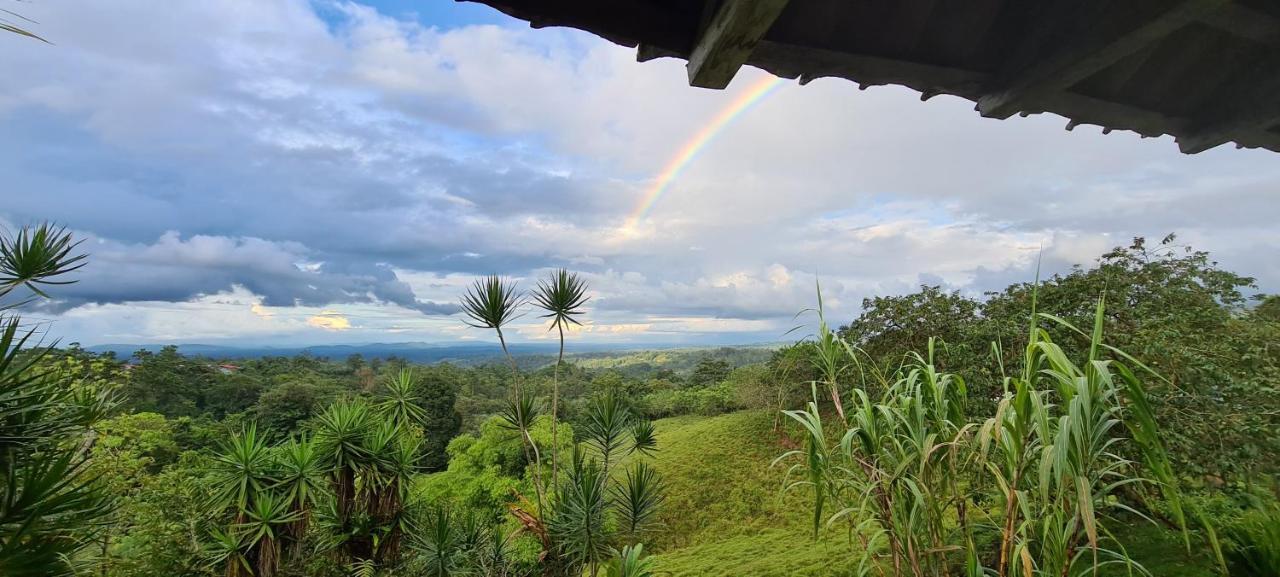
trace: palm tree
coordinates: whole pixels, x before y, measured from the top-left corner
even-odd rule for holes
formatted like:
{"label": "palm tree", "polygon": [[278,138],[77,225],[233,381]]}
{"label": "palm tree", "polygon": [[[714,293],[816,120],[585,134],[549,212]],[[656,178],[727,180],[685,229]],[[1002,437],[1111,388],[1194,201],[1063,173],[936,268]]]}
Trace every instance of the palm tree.
{"label": "palm tree", "polygon": [[558,483],[558,400],[559,396],[558,377],[564,354],[564,329],[569,324],[580,325],[581,323],[574,317],[583,313],[582,308],[589,299],[586,294],[587,284],[575,273],[571,273],[563,268],[557,270],[547,278],[540,281],[533,293],[533,300],[536,306],[546,311],[542,318],[550,318],[552,327],[558,331],[559,341],[559,350],[556,364],[553,370],[553,389],[551,409],[552,427],[552,454],[553,484]]}

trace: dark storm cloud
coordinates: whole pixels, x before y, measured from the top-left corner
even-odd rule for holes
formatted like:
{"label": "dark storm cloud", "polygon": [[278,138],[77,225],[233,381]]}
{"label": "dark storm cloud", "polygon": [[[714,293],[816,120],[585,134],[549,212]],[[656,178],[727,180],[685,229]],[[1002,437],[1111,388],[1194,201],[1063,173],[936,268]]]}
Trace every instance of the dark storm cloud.
{"label": "dark storm cloud", "polygon": [[276,243],[260,239],[199,236],[184,239],[173,233],[167,233],[151,244],[123,244],[92,237],[81,247],[90,255],[89,264],[75,274],[78,282],[57,290],[58,300],[43,306],[59,311],[88,303],[101,304],[140,301],[182,302],[242,286],[259,297],[266,306],[321,306],[338,303],[390,303],[431,315],[448,315],[458,311],[455,304],[419,300],[407,283],[398,279],[393,270],[381,265],[309,262],[303,248],[295,243]]}

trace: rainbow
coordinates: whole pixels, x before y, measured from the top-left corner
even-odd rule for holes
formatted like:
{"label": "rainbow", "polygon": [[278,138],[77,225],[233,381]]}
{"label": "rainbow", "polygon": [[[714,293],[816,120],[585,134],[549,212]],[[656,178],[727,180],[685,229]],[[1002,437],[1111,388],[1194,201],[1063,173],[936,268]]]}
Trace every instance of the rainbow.
{"label": "rainbow", "polygon": [[750,86],[733,100],[712,119],[693,135],[668,162],[642,197],[635,209],[627,220],[624,230],[633,230],[650,212],[657,203],[667,192],[671,184],[683,171],[707,146],[710,142],[738,117],[767,96],[784,82],[781,78],[766,76]]}

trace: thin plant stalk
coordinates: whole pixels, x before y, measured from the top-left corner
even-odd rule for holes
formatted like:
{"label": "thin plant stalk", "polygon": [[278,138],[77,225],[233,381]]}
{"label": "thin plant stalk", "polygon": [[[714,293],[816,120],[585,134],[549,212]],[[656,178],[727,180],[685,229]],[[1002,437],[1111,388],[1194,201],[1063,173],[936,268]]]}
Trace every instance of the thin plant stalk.
{"label": "thin plant stalk", "polygon": [[583,313],[582,307],[590,298],[586,295],[587,285],[579,276],[564,269],[559,269],[540,281],[533,294],[533,300],[536,306],[547,312],[541,316],[551,319],[552,326],[557,329],[559,340],[559,350],[556,364],[553,370],[553,387],[551,413],[552,425],[552,454],[553,484],[559,485],[559,446],[558,425],[559,375],[564,353],[565,344],[564,331],[566,324],[582,324],[575,317]]}

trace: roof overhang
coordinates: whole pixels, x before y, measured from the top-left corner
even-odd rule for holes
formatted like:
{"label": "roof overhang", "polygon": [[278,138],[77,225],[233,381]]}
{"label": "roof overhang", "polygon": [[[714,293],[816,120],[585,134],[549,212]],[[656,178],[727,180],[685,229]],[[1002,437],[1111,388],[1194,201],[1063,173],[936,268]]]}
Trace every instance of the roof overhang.
{"label": "roof overhang", "polygon": [[982,116],[996,118],[1051,112],[1068,118],[1067,130],[1082,124],[1132,131],[1150,137],[1172,134],[1184,153],[1197,153],[1228,142],[1280,152],[1280,2],[1265,0],[525,0],[463,0],[485,3],[536,27],[565,26],[587,31],[621,45],[636,48],[639,62],[665,56],[686,59],[690,85],[716,89],[726,87],[742,65],[751,65],[804,84],[816,78],[841,77],[865,87],[895,83],[919,91],[922,101],[943,93],[970,99]]}

